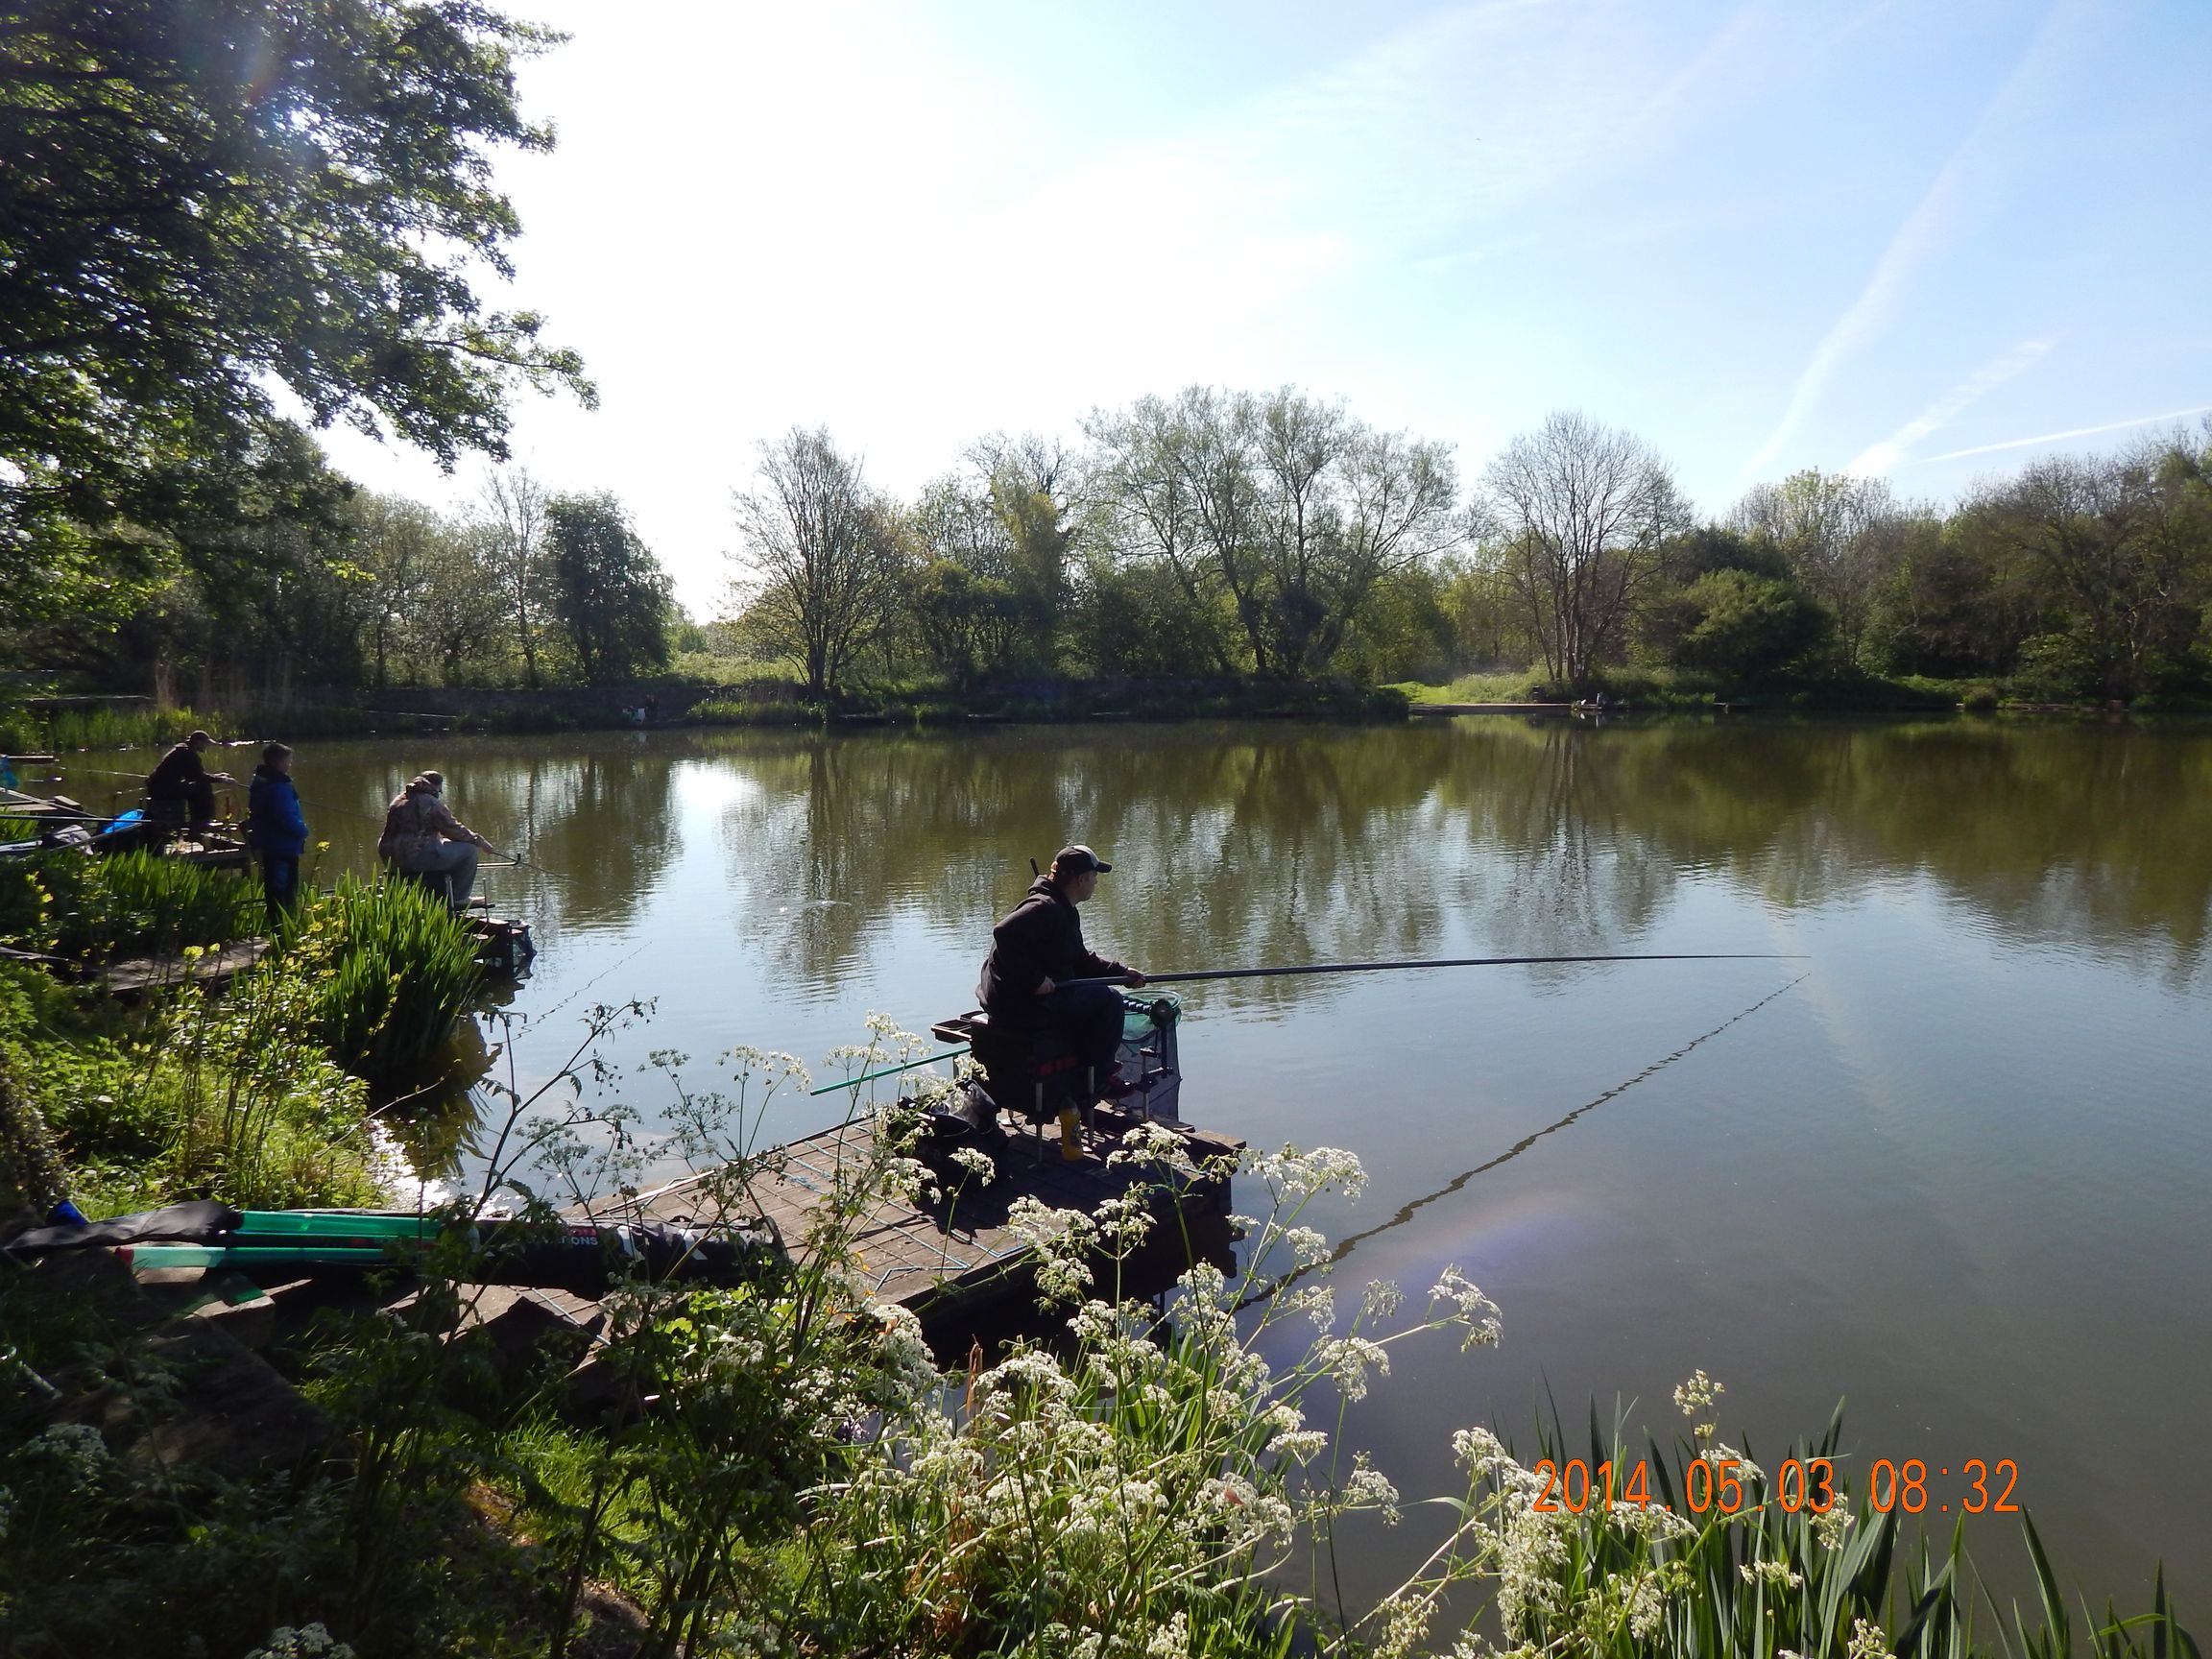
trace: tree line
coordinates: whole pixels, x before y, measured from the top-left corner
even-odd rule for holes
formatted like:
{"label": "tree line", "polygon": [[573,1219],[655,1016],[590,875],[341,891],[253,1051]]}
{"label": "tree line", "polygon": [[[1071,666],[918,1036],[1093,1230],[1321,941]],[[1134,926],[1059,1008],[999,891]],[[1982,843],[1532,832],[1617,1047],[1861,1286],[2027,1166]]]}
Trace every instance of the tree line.
{"label": "tree line", "polygon": [[1472,669],[1528,666],[1560,692],[1590,688],[1623,668],[1661,668],[1731,685],[1834,683],[1878,675],[2006,679],[2026,694],[2056,699],[2201,694],[2212,687],[2212,421],[2098,456],[2053,456],[1980,485],[1948,508],[1901,498],[1885,480],[1808,469],[1751,490],[1723,516],[1701,520],[1652,446],[1573,411],[1510,440],[1463,495],[1447,445],[1370,426],[1344,408],[1288,388],[1264,394],[1198,387],[1090,416],[1079,447],[1035,437],[985,439],[908,503],[877,491],[826,429],[796,429],[763,445],[754,485],[738,493],[733,634],[761,660],[833,696],[857,676],[935,676],[957,687],[1034,674],[1442,680]]}
{"label": "tree line", "polygon": [[[515,68],[560,37],[473,4],[32,0],[0,26],[0,643],[7,660],[206,700],[322,684],[617,682],[711,646],[716,676],[787,675],[826,698],[860,680],[934,680],[961,690],[1026,676],[1444,679],[1471,669],[1526,666],[1563,692],[1642,666],[1742,685],[1900,674],[2002,679],[2035,696],[2128,698],[2212,692],[2211,426],[2152,438],[2111,454],[2046,458],[1942,508],[1899,497],[1884,481],[1807,469],[1701,521],[1650,445],[1569,412],[1516,437],[1464,487],[1446,444],[1381,428],[1305,392],[1193,388],[1091,414],[1074,440],[990,437],[910,500],[892,500],[823,429],[775,439],[735,496],[736,578],[725,625],[700,631],[673,611],[666,575],[612,496],[549,491],[507,465],[511,397],[520,390],[595,396],[575,353],[546,343],[541,316],[488,307],[478,290],[510,275],[517,215],[491,183],[493,152],[552,143],[516,106]],[[449,467],[473,454],[493,466],[476,503],[456,514],[362,493],[327,467],[308,427],[341,421],[418,445]]]}

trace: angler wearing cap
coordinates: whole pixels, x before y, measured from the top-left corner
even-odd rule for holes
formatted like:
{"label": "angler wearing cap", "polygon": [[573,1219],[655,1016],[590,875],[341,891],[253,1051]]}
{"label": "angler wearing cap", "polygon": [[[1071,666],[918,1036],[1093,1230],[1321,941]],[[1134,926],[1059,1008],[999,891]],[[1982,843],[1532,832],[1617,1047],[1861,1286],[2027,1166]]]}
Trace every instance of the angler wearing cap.
{"label": "angler wearing cap", "polygon": [[208,773],[201,755],[215,742],[207,732],[196,729],[163,756],[145,781],[150,818],[173,824],[188,823],[196,830],[205,830],[214,820],[214,783],[236,785],[237,780],[223,772]]}
{"label": "angler wearing cap", "polygon": [[1021,903],[995,926],[993,947],[983,966],[977,998],[994,1021],[1021,1030],[1058,1029],[1068,1032],[1081,1061],[1091,1067],[1101,1094],[1119,1094],[1124,1086],[1114,1067],[1122,1026],[1122,1004],[1118,990],[1107,985],[1060,986],[1064,980],[1118,976],[1132,988],[1145,983],[1142,974],[1090,950],[1085,945],[1076,907],[1094,895],[1099,875],[1112,869],[1087,846],[1073,845],[1056,854],[1049,872],[1032,883]]}

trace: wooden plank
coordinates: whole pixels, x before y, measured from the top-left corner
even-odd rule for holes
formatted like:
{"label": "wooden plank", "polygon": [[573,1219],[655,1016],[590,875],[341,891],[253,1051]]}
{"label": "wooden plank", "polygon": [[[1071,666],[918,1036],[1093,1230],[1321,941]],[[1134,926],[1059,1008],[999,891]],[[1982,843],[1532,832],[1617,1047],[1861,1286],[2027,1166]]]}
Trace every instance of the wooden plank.
{"label": "wooden plank", "polygon": [[[1225,1208],[1226,1183],[1201,1173],[1198,1163],[1240,1154],[1241,1141],[1165,1123],[1183,1142],[1190,1162],[1165,1172],[1156,1166],[1109,1164],[1123,1130],[1138,1120],[1102,1107],[1079,1160],[1064,1159],[1056,1134],[1046,1133],[1040,1161],[1028,1130],[1017,1132],[998,1157],[999,1178],[979,1190],[965,1187],[930,1207],[879,1196],[854,1223],[854,1242],[877,1297],[928,1314],[932,1305],[1001,1300],[1011,1305],[1028,1297],[1032,1248],[1006,1225],[1013,1206],[1022,1197],[1090,1214],[1106,1199],[1142,1189],[1158,1233],[1177,1218],[1221,1214]],[[857,1119],[779,1147],[738,1196],[778,1227],[795,1260],[805,1262],[806,1234],[823,1201],[846,1173],[867,1166],[874,1154],[872,1121]],[[621,1211],[621,1218],[696,1222],[702,1198],[711,1203],[718,1171],[685,1178],[639,1195]]]}
{"label": "wooden plank", "polygon": [[191,981],[209,986],[223,984],[258,964],[273,946],[270,939],[258,938],[234,942],[210,950],[191,962],[180,955],[156,958],[138,958],[113,963],[102,974],[103,986],[111,995],[128,998]]}

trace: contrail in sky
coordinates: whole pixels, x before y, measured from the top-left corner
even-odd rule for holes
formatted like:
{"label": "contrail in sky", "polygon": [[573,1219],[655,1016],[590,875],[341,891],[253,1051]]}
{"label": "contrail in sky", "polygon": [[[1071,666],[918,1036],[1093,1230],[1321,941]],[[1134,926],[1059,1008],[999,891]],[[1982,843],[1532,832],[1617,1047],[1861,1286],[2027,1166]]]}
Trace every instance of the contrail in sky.
{"label": "contrail in sky", "polygon": [[2212,411],[2212,403],[2175,411],[1963,448],[1923,458],[1911,465],[1921,465],[2064,441],[2189,417]]}
{"label": "contrail in sky", "polygon": [[1862,292],[1817,345],[1799,376],[1782,419],[1743,468],[1742,482],[1751,483],[1786,445],[1828,388],[1844,362],[1886,325],[1908,277],[1936,248],[1954,214],[1954,199],[1970,156],[2029,80],[2064,8],[2063,0],[2051,11],[1997,93],[1990,99],[1916,205],[1892,237]]}

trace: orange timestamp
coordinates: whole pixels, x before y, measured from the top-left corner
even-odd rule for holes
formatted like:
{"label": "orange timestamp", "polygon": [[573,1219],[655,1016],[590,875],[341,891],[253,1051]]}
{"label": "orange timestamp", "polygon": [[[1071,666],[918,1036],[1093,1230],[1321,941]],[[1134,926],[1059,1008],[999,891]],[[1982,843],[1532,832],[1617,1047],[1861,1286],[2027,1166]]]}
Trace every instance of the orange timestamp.
{"label": "orange timestamp", "polygon": [[[1877,1459],[1867,1469],[1867,1503],[1875,1512],[1921,1514],[1933,1506],[1940,1513],[2019,1513],[2014,1497],[2020,1474],[2016,1459],[1969,1458],[1958,1467],[1960,1490],[1934,1484],[1955,1479],[1949,1465],[1932,1471],[1923,1458]],[[1824,1456],[1786,1459],[1777,1470],[1771,1497],[1755,1497],[1740,1471],[1747,1467],[1741,1458],[1702,1456],[1690,1463],[1683,1479],[1682,1500],[1690,1513],[1729,1515],[1773,1506],[1787,1513],[1825,1514],[1849,1496],[1839,1481],[1835,1460]],[[1544,1485],[1530,1504],[1536,1512],[1583,1514],[1596,1501],[1609,1510],[1615,1503],[1671,1508],[1664,1498],[1653,1498],[1647,1459],[1634,1463],[1616,1491],[1617,1467],[1609,1458],[1593,1467],[1581,1457],[1561,1462],[1546,1457],[1533,1467]]]}

